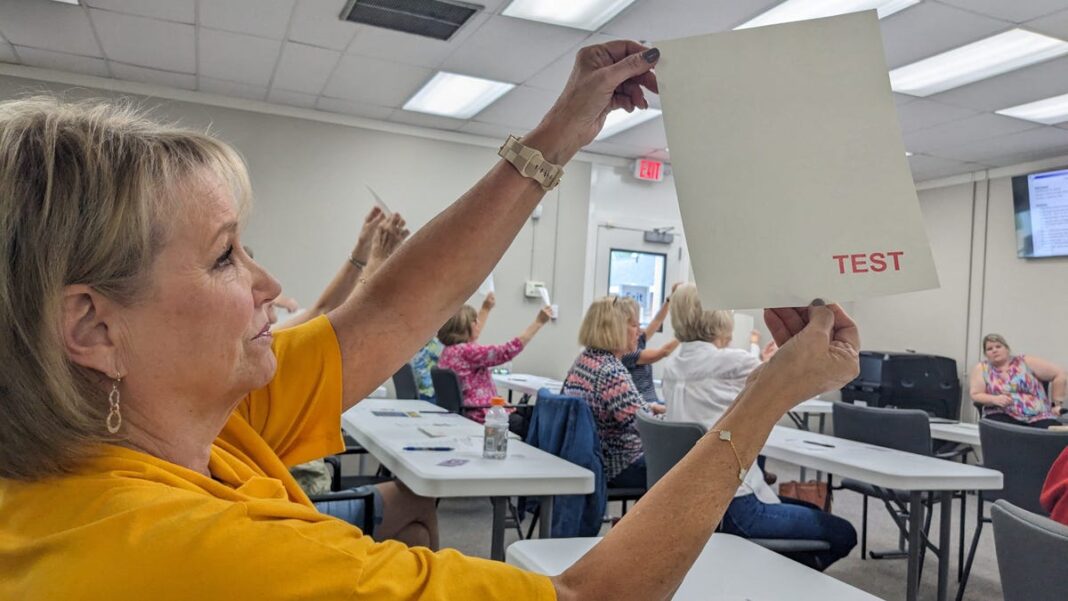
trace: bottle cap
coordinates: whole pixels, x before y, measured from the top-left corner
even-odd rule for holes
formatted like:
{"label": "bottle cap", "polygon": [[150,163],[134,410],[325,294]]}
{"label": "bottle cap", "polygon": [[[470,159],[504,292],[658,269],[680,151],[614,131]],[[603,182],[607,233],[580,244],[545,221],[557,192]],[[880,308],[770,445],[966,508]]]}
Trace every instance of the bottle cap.
{"label": "bottle cap", "polygon": [[502,406],[506,404],[505,398],[497,396],[491,398],[491,406]]}

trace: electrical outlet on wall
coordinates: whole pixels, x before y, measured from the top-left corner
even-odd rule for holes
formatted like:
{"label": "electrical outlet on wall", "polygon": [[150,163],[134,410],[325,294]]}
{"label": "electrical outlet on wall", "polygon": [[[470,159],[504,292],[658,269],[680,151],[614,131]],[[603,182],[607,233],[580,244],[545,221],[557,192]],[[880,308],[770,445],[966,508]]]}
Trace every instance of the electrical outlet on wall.
{"label": "electrical outlet on wall", "polygon": [[525,297],[530,298],[541,298],[541,294],[538,290],[538,288],[545,288],[545,282],[535,281],[527,281],[525,284]]}

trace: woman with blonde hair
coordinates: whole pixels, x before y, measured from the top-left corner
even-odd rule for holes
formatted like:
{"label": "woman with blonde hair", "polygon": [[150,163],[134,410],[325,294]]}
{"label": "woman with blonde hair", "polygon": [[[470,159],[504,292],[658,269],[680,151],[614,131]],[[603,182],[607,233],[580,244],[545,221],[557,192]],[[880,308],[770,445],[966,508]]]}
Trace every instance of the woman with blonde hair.
{"label": "woman with blonde hair", "polygon": [[[732,443],[708,436],[591,551],[557,577],[533,574],[509,565],[367,537],[356,527],[316,511],[286,467],[341,451],[340,415],[391,376],[476,289],[499,260],[553,182],[544,178],[596,137],[609,111],[647,107],[642,88],[657,89],[652,69],[659,52],[625,40],[580,49],[571,77],[551,111],[468,191],[404,243],[376,275],[332,311],[301,326],[271,334],[265,310],[280,292],[279,283],[242,251],[241,234],[251,197],[247,170],[233,148],[208,135],[160,125],[107,103],[71,104],[39,99],[0,104],[0,361],[0,591],[0,599],[40,600],[90,597],[126,600],[457,599],[663,599],[676,590],[709,539],[738,481],[739,463],[751,462],[782,415],[802,400],[850,381],[858,371],[858,328],[837,306],[768,310],[765,319],[783,348],[717,426],[732,433]],[[536,150],[543,163],[537,173],[515,168],[517,144]],[[478,245],[454,243],[471,230],[479,232]],[[643,570],[631,570],[634,549],[643,549]],[[410,293],[415,279],[425,281],[420,295]]]}
{"label": "woman with blonde hair", "polygon": [[[667,408],[665,420],[696,423],[711,429],[736,401],[751,376],[762,363],[745,350],[729,348],[735,321],[729,311],[704,309],[694,284],[684,284],[674,292],[671,309],[672,326],[680,343],[677,353],[666,361],[663,370],[663,387]],[[822,552],[791,554],[793,558],[821,571],[849,553],[856,543],[856,531],[849,522],[809,504],[790,499],[780,499],[766,482],[761,468],[753,462],[728,508],[722,523],[722,531],[750,538],[827,540],[831,548]]]}
{"label": "woman with blonde hair", "polygon": [[580,328],[579,343],[585,347],[569,371],[564,381],[562,394],[583,398],[591,408],[597,426],[602,452],[606,483],[612,487],[644,487],[646,483],[646,467],[636,423],[636,412],[641,411],[658,414],[664,412],[661,405],[647,402],[636,387],[627,369],[621,361],[622,355],[635,351],[639,332],[638,320],[622,297],[610,296],[595,300],[587,311]]}
{"label": "woman with blonde hair", "polygon": [[[1068,396],[1068,379],[1063,369],[1044,359],[1031,355],[1012,355],[1010,347],[1005,338],[998,334],[991,333],[983,337],[982,345],[985,358],[974,367],[970,375],[970,395],[973,401],[982,406],[982,418],[1018,425],[1042,428],[1059,425],[1058,416],[1064,413],[1063,404]],[[1049,381],[1050,389],[1048,395],[1044,383]]]}
{"label": "woman with blonde hair", "polygon": [[[668,314],[670,303],[670,296],[668,296],[647,326],[639,332],[635,349],[621,357],[621,361],[630,373],[635,385],[648,403],[662,403],[657,395],[654,382],[652,365],[660,361],[670,355],[678,345],[677,339],[673,338],[668,342],[657,348],[647,348],[647,343],[661,327]],[[640,322],[641,307],[637,301],[630,297],[622,298],[631,312],[631,318],[636,322]],[[680,284],[675,284],[672,289],[673,293]]]}

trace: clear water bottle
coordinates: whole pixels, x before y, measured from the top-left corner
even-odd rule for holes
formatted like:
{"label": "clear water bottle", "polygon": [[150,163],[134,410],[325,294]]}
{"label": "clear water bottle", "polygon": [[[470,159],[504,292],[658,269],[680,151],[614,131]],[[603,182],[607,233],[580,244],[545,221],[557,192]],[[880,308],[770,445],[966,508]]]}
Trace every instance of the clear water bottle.
{"label": "clear water bottle", "polygon": [[505,459],[507,455],[508,433],[508,414],[505,409],[505,400],[501,397],[493,397],[491,401],[491,408],[486,412],[484,423],[485,428],[483,457],[489,459]]}

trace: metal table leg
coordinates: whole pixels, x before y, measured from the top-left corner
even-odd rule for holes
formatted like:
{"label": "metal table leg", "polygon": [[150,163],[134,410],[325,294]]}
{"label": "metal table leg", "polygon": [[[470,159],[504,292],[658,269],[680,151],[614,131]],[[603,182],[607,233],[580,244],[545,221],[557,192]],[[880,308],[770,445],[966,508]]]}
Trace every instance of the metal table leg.
{"label": "metal table leg", "polygon": [[551,533],[553,500],[553,496],[543,496],[539,498],[540,515],[539,518],[539,538],[544,539],[551,538]]}
{"label": "metal table leg", "polygon": [[491,559],[499,561],[504,561],[505,557],[504,544],[505,522],[505,517],[507,510],[508,497],[491,497],[493,511],[491,541]]}
{"label": "metal table leg", "polygon": [[938,601],[946,601],[948,592],[948,583],[950,548],[950,523],[952,519],[952,491],[940,491],[941,504],[938,551],[938,570],[937,597]]}
{"label": "metal table leg", "polygon": [[921,546],[925,544],[922,536],[924,513],[921,491],[912,490],[910,494],[909,513],[909,531],[907,581],[907,592],[906,597],[907,601],[917,601],[918,597],[920,559]]}

